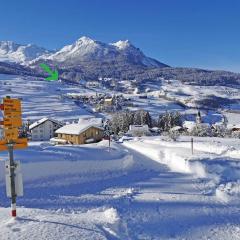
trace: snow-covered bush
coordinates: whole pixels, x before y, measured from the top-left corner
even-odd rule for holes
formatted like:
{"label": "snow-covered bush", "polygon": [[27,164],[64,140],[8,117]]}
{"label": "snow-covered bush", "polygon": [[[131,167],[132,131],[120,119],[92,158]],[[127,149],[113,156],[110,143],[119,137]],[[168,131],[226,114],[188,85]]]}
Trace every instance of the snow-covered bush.
{"label": "snow-covered bush", "polygon": [[240,138],[240,132],[239,131],[235,131],[234,133],[234,130],[231,134],[232,137],[235,138]]}
{"label": "snow-covered bush", "polygon": [[228,129],[223,125],[216,126],[216,124],[212,130],[212,136],[217,137],[229,137],[231,135],[231,131]]}
{"label": "snow-covered bush", "polygon": [[171,129],[168,133],[168,137],[173,141],[177,141],[178,136],[179,138],[180,133],[177,131],[171,131]]}
{"label": "snow-covered bush", "polygon": [[212,132],[210,126],[203,124],[196,124],[198,125],[194,126],[190,133],[192,136],[196,136],[203,137],[212,136]]}

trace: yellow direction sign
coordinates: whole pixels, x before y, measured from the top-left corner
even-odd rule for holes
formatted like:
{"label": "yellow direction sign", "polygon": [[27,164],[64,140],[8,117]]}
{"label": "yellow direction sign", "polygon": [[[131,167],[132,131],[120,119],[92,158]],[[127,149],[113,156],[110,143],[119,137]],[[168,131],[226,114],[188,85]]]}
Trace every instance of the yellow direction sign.
{"label": "yellow direction sign", "polygon": [[5,117],[16,117],[21,118],[22,116],[22,112],[16,111],[5,111],[4,114]]}
{"label": "yellow direction sign", "polygon": [[4,129],[4,139],[7,140],[14,140],[18,139],[18,129],[16,128],[12,128],[14,129]]}
{"label": "yellow direction sign", "polygon": [[14,112],[21,112],[21,101],[18,99],[13,99],[5,98],[3,99],[4,111],[4,116],[5,114],[5,113]]}
{"label": "yellow direction sign", "polygon": [[27,138],[18,138],[20,139],[16,139],[15,142],[15,143],[20,144],[27,144],[28,142]]}
{"label": "yellow direction sign", "polygon": [[[27,138],[18,138],[20,139],[15,139],[13,142],[16,144],[27,144],[28,141]],[[9,143],[7,140],[0,140],[0,145],[5,145]]]}
{"label": "yellow direction sign", "polygon": [[[14,150],[27,148],[28,145],[26,144],[15,144],[13,148]],[[7,151],[8,149],[7,145],[0,145],[0,151]]]}
{"label": "yellow direction sign", "polygon": [[9,108],[5,108],[7,109],[4,109],[4,115],[7,116],[17,116],[21,117],[22,112],[18,109]]}
{"label": "yellow direction sign", "polygon": [[12,107],[16,107],[21,108],[21,101],[19,99],[5,98],[4,97],[3,102],[4,106]]}
{"label": "yellow direction sign", "polygon": [[22,120],[21,118],[17,118],[13,117],[15,118],[4,118],[4,127],[9,128],[17,128],[22,126]]}
{"label": "yellow direction sign", "polygon": [[[28,144],[27,143],[27,139],[25,138],[21,138],[23,139],[18,139],[14,140],[15,143],[13,149],[22,149],[27,148]],[[8,150],[7,143],[8,145],[8,141],[4,140],[0,140],[0,151],[4,151]]]}

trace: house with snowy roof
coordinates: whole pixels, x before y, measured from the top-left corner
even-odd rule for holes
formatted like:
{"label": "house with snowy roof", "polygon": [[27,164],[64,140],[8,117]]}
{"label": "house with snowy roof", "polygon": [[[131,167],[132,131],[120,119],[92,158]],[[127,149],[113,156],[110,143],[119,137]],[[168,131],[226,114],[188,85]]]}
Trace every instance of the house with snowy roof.
{"label": "house with snowy roof", "polygon": [[85,144],[90,143],[97,142],[101,141],[104,135],[104,129],[100,126],[96,124],[95,124],[91,121],[80,121],[79,123],[75,123],[67,125],[64,126],[56,131],[57,137],[52,139],[51,138],[51,142],[60,143],[58,144],[66,143],[70,143],[75,145],[80,144]]}
{"label": "house with snowy roof", "polygon": [[47,141],[54,137],[55,131],[61,127],[63,126],[63,124],[55,120],[45,117],[35,122],[29,126],[29,130],[31,135],[31,140],[34,141]]}
{"label": "house with snowy roof", "polygon": [[148,125],[131,125],[130,124],[129,129],[127,133],[133,136],[144,136],[150,134],[149,127]]}

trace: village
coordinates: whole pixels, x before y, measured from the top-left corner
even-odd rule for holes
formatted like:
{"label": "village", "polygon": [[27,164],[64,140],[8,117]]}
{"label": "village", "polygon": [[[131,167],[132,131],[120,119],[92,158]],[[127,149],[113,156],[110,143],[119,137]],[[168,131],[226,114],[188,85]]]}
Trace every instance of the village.
{"label": "village", "polygon": [[[33,122],[28,120],[19,131],[19,135],[22,137],[27,137],[31,141],[49,142],[54,145],[68,144],[73,145],[89,144],[98,142],[104,139],[120,141],[123,141],[132,137],[167,135],[172,140],[176,140],[178,136],[190,136],[213,137],[231,137],[240,138],[240,124],[228,124],[224,118],[217,122],[209,123],[204,121],[204,117],[201,116],[201,112],[198,110],[191,120],[184,120],[184,115],[182,115],[178,112],[167,112],[159,115],[159,119],[154,119],[146,110],[139,110],[137,111],[120,111],[111,114],[111,119],[109,118],[91,115],[80,115],[78,120],[71,122],[66,121],[66,122],[57,120],[51,117],[45,117]],[[103,105],[101,106],[106,106],[105,111],[109,111],[110,108],[113,109],[114,103],[119,97],[115,97],[102,99]],[[79,101],[88,102],[91,97],[78,96]],[[3,130],[0,126],[0,139],[3,138]]]}

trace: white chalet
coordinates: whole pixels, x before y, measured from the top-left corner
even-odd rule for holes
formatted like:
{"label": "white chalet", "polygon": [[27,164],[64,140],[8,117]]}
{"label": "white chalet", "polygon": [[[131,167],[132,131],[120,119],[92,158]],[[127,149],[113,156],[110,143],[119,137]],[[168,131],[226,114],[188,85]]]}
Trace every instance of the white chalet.
{"label": "white chalet", "polygon": [[133,136],[141,136],[148,135],[150,133],[148,125],[131,125],[130,124],[129,129],[127,133]]}
{"label": "white chalet", "polygon": [[63,126],[63,124],[55,120],[47,118],[44,118],[40,120],[36,122],[35,122],[29,126],[30,134],[31,132],[31,137],[32,141],[47,141],[54,137],[55,131],[61,127]]}

